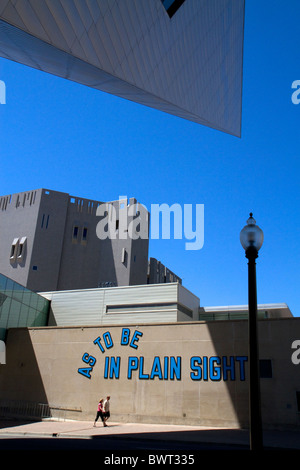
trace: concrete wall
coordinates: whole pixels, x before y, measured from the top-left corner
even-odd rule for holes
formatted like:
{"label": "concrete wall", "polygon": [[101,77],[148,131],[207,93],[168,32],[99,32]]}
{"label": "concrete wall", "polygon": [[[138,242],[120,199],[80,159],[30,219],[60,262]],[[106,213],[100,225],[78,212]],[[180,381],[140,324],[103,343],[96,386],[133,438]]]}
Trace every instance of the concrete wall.
{"label": "concrete wall", "polygon": [[[248,426],[248,401],[247,322],[242,320],[199,323],[122,326],[20,329],[10,329],[7,340],[7,364],[0,366],[1,400],[20,400],[32,402],[47,403],[53,408],[64,409],[67,418],[93,421],[98,400],[110,394],[112,421],[195,424],[209,426]],[[296,392],[300,390],[299,375],[299,352],[292,348],[293,341],[300,339],[300,318],[268,320],[259,321],[260,349],[260,358],[272,360],[273,377],[261,379],[262,413],[265,426],[271,427],[299,425]],[[218,363],[224,356],[228,365],[232,359],[235,372],[234,381],[231,368],[226,381],[223,368],[220,377]],[[205,378],[205,357],[213,365]],[[172,367],[180,363],[182,367],[174,370],[174,378],[171,377]],[[165,368],[165,361],[168,361],[169,367]],[[200,357],[202,362],[200,375]],[[162,368],[159,376],[159,364]]]}
{"label": "concrete wall", "polygon": [[[28,268],[31,259],[37,218],[39,211],[41,195],[41,190],[33,191],[15,194],[1,197],[0,226],[0,272],[6,276],[27,287],[28,275]],[[21,261],[17,259],[10,259],[11,250],[14,239],[20,239],[26,236],[26,245],[24,255]]]}

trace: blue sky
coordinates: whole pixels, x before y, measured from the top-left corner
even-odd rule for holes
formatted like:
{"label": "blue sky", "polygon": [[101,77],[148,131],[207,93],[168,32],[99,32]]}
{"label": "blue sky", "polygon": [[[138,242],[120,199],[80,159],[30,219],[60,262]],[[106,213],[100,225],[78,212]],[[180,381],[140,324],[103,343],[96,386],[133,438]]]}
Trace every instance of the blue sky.
{"label": "blue sky", "polygon": [[26,67],[0,58],[0,79],[6,83],[6,105],[0,105],[0,154],[1,158],[0,187],[1,195],[44,187],[82,197],[103,200],[115,200],[124,195],[135,197],[150,209],[152,204],[204,204],[204,247],[197,251],[185,251],[185,240],[151,240],[149,255],[157,258],[183,278],[183,284],[199,297],[202,306],[247,304],[247,261],[239,241],[239,234],[251,211],[266,236],[257,263],[258,303],[286,302],[295,316],[300,316],[299,281],[300,251],[299,246],[300,106],[292,103],[292,82],[300,79],[299,54],[299,32],[300,2],[295,0],[286,1],[246,1],[245,28],[242,132],[241,139],[204,127]]}

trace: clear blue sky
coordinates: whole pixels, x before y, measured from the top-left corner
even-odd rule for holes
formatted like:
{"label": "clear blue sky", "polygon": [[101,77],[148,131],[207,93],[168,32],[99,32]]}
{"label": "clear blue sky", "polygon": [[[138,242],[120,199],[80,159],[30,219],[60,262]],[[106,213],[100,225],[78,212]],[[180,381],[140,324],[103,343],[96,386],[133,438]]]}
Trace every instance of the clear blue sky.
{"label": "clear blue sky", "polygon": [[206,306],[247,304],[247,261],[239,241],[239,234],[251,210],[266,236],[257,264],[258,303],[286,302],[295,316],[300,316],[299,282],[300,250],[299,246],[300,106],[292,103],[292,82],[300,79],[299,54],[299,30],[300,2],[296,0],[285,2],[281,0],[246,0],[242,132],[241,139],[180,119],[26,67],[0,58],[0,79],[6,83],[6,105],[0,105],[0,152],[1,157],[0,194],[4,195],[43,187],[87,198],[103,200],[114,200],[124,195],[135,197],[150,209],[152,204],[205,204],[204,247],[198,251],[185,251],[185,240],[150,240],[150,254],[161,261],[183,278],[183,284],[200,298],[200,304]]}

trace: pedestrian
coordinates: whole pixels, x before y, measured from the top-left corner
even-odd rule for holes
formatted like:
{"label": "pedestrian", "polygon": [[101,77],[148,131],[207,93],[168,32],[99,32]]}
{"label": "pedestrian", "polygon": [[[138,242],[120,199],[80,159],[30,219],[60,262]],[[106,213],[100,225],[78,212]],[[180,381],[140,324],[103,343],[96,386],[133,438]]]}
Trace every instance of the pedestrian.
{"label": "pedestrian", "polygon": [[94,425],[92,426],[96,427],[96,423],[100,416],[102,423],[103,421],[103,425],[105,425],[104,420],[103,399],[100,399],[98,404],[96,417],[95,418]]}
{"label": "pedestrian", "polygon": [[110,396],[107,396],[105,401],[104,402],[103,406],[104,414],[104,426],[107,426],[106,421],[109,419],[110,415],[110,406],[109,399],[110,401]]}

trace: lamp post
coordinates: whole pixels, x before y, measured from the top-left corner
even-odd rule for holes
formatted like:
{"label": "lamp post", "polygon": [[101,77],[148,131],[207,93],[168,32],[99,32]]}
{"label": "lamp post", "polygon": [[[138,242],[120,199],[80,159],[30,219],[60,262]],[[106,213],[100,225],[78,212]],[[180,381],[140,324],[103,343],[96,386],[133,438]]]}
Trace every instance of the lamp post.
{"label": "lamp post", "polygon": [[258,256],[258,252],[262,245],[264,237],[263,232],[257,225],[252,213],[250,213],[247,224],[240,232],[240,241],[245,251],[245,255],[248,260],[248,324],[249,346],[249,403],[250,433],[250,450],[260,450],[263,448],[262,425],[261,415],[260,392],[259,358],[258,349],[257,320],[257,302],[256,279],[256,259]]}

